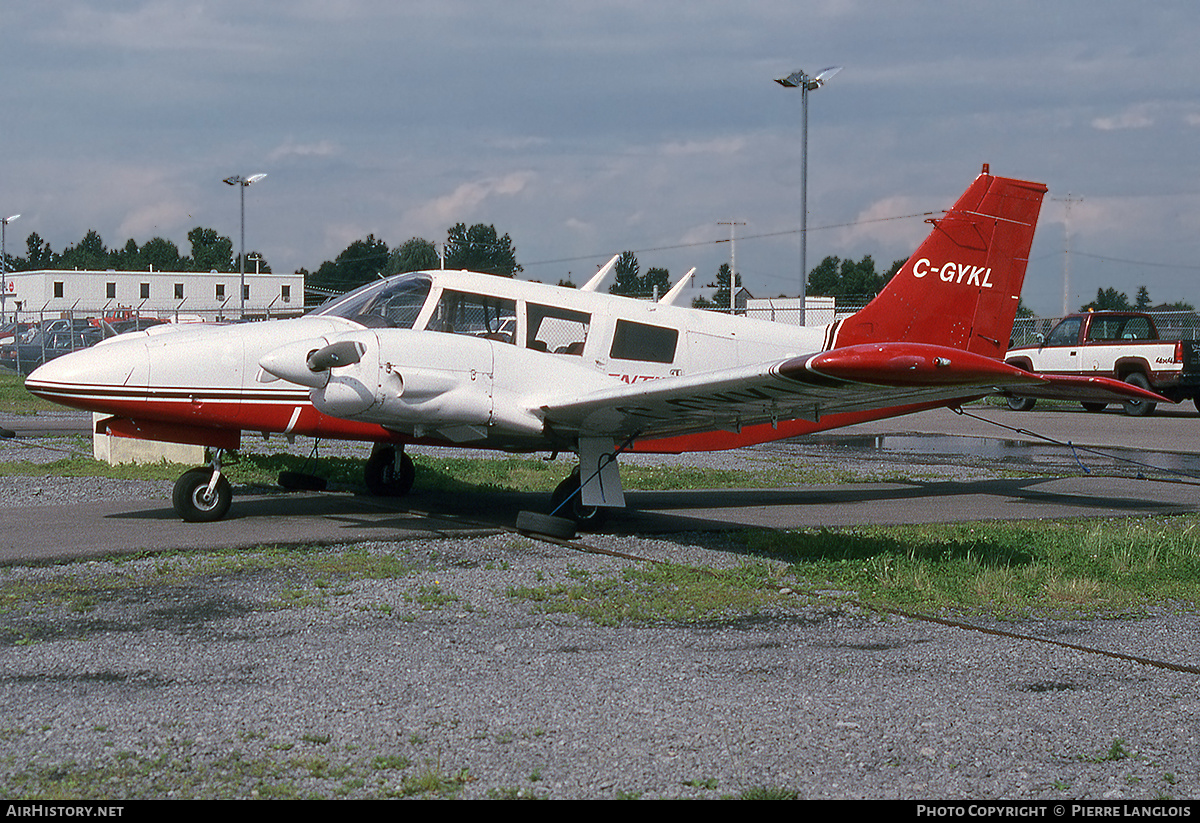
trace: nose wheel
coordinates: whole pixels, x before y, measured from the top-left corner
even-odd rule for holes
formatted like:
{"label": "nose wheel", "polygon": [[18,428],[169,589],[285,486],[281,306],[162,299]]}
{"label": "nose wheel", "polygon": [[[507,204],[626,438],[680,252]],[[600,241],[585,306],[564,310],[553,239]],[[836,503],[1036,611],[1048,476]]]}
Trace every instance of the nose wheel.
{"label": "nose wheel", "polygon": [[173,506],[177,514],[186,522],[214,522],[224,518],[230,507],[232,499],[231,485],[221,473],[218,465],[211,468],[205,467],[195,468],[184,473],[175,484],[172,497]]}

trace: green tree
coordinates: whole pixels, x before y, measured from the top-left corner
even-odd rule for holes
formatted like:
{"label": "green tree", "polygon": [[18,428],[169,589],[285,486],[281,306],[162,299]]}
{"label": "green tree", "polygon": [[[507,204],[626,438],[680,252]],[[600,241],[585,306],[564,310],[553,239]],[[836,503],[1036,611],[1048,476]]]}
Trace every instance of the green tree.
{"label": "green tree", "polygon": [[1114,287],[1098,289],[1096,298],[1092,303],[1081,306],[1080,311],[1094,310],[1098,311],[1111,310],[1127,310],[1131,308],[1127,295],[1123,292],[1119,292]]}
{"label": "green tree", "polygon": [[[271,273],[271,268],[265,257],[256,251],[249,251],[246,255],[246,259],[244,271],[250,273]],[[241,256],[240,253],[233,262],[232,270],[236,271],[243,271],[241,267]]]}
{"label": "green tree", "polygon": [[195,227],[187,234],[191,247],[191,256],[186,262],[187,270],[201,272],[213,271],[230,272],[238,270],[233,255],[233,243],[229,237],[221,236],[211,228]]}
{"label": "green tree", "polygon": [[416,271],[435,270],[440,267],[440,260],[434,243],[423,238],[413,237],[390,252],[389,261],[387,271],[389,275]]}
{"label": "green tree", "polygon": [[385,275],[389,264],[390,254],[386,243],[370,234],[367,238],[355,241],[340,253],[334,261],[325,261],[311,277],[307,278],[306,285],[332,293],[344,293]]}
{"label": "green tree", "polygon": [[859,262],[848,258],[843,260],[835,256],[826,257],[809,273],[807,294],[818,296],[851,297],[869,296],[879,293],[906,261],[900,260],[893,263],[886,274],[878,272],[872,256],[867,254]]}
{"label": "green tree", "polygon": [[445,264],[447,269],[461,269],[510,277],[523,270],[516,260],[516,253],[509,235],[498,236],[493,225],[475,224],[468,229],[462,222],[449,229],[445,250]]}
{"label": "green tree", "polygon": [[183,258],[176,243],[170,240],[160,237],[155,237],[143,244],[140,250],[140,262],[148,268],[152,267],[157,271],[177,271],[183,269]]}
{"label": "green tree", "polygon": [[656,294],[659,298],[671,289],[669,270],[661,267],[653,267],[647,270],[642,282],[642,292],[644,296],[653,298]]}
{"label": "green tree", "polygon": [[1145,311],[1149,309],[1152,304],[1147,287],[1143,285],[1139,287],[1136,297],[1134,306],[1137,311]]}
{"label": "green tree", "polygon": [[620,255],[614,270],[614,281],[608,290],[612,294],[630,296],[640,296],[642,292],[642,280],[640,272],[640,264],[635,254],[631,251],[625,251]]}
{"label": "green tree", "polygon": [[[730,306],[730,287],[731,269],[729,263],[723,263],[718,270],[715,282],[707,284],[706,288],[716,288],[711,301],[702,297],[696,298],[693,302],[693,307],[717,310],[728,310]],[[735,288],[742,288],[741,274],[734,276]]]}
{"label": "green tree", "polygon": [[111,256],[98,232],[94,230],[89,230],[79,244],[67,248],[61,256],[60,265],[62,269],[74,269],[92,271],[102,271],[110,268]]}
{"label": "green tree", "polygon": [[27,238],[26,243],[28,256],[24,264],[28,270],[44,270],[56,268],[58,263],[57,256],[52,250],[48,242],[44,241],[36,232],[32,232]]}

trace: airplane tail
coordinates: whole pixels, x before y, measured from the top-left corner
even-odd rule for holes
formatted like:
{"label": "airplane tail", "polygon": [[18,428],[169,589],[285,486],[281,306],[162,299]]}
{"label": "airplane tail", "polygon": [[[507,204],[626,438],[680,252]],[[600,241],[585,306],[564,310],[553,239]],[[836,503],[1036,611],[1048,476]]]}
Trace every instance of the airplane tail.
{"label": "airplane tail", "polygon": [[1040,208],[1047,187],[1042,184],[992,176],[985,164],[982,172],[944,217],[932,220],[932,231],[872,303],[833,328],[830,349],[865,343],[905,341],[947,346],[1001,359],[1007,350]]}

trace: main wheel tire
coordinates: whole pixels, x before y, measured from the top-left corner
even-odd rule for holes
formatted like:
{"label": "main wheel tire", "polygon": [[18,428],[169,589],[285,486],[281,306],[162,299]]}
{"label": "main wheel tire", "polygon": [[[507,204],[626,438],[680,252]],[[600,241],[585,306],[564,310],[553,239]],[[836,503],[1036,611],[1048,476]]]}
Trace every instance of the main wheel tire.
{"label": "main wheel tire", "polygon": [[1096,402],[1085,402],[1080,405],[1088,412],[1095,413],[1101,412],[1106,409],[1108,404]]}
{"label": "main wheel tire", "polygon": [[581,483],[579,471],[577,469],[557,486],[551,497],[551,512],[560,517],[570,518],[582,531],[597,531],[608,518],[608,509],[603,507],[591,507],[583,505],[580,490]]}
{"label": "main wheel tire", "polygon": [[184,473],[175,484],[172,497],[173,506],[178,515],[186,522],[215,522],[224,518],[230,507],[232,499],[231,486],[224,476],[220,476],[212,493],[208,491],[212,476],[212,470],[207,468],[196,468]]}
{"label": "main wheel tire", "polygon": [[[1124,404],[1124,410],[1127,415],[1138,417],[1150,416],[1155,411],[1157,404],[1150,401],[1129,401]],[[1140,373],[1135,372],[1125,378],[1126,383],[1146,390],[1150,390],[1150,384],[1146,377]]]}
{"label": "main wheel tire", "polygon": [[1021,411],[1023,412],[1032,410],[1035,406],[1036,400],[1032,398],[1028,398],[1009,396],[1006,401],[1009,408],[1014,411]]}
{"label": "main wheel tire", "polygon": [[364,480],[369,491],[375,496],[390,497],[402,497],[410,493],[415,477],[415,468],[411,459],[406,453],[401,452],[397,458],[396,448],[389,446],[376,446],[364,466]]}

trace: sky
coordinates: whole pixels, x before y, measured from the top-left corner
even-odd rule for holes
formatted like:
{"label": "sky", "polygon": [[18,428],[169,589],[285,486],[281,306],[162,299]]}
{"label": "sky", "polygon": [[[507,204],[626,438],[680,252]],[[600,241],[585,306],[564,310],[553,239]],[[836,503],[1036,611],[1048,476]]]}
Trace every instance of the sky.
{"label": "sky", "polygon": [[451,225],[485,223],[510,236],[527,279],[583,282],[613,255],[632,249],[644,270],[664,266],[675,279],[694,266],[703,285],[731,258],[753,296],[796,295],[800,268],[801,96],[773,82],[795,70],[844,69],[809,97],[807,262],[872,255],[881,269],[908,255],[927,232],[926,214],[949,207],[987,162],[993,172],[1049,185],[1022,295],[1026,306],[1047,317],[1079,307],[1110,286],[1133,297],[1145,285],[1154,302],[1200,302],[1200,11],[1194,1],[1008,0],[1001,2],[914,0],[666,0],[627,2],[416,0],[235,0],[5,0],[0,12],[0,213],[21,215],[7,230],[8,252],[22,257],[31,231],[61,251],[95,229],[110,248],[163,236],[188,253],[187,231],[203,225],[239,241],[239,192],[221,182],[230,175],[268,174],[246,190],[246,249],[261,251],[275,271],[313,269],[371,233],[394,247],[415,236],[441,243]]}

